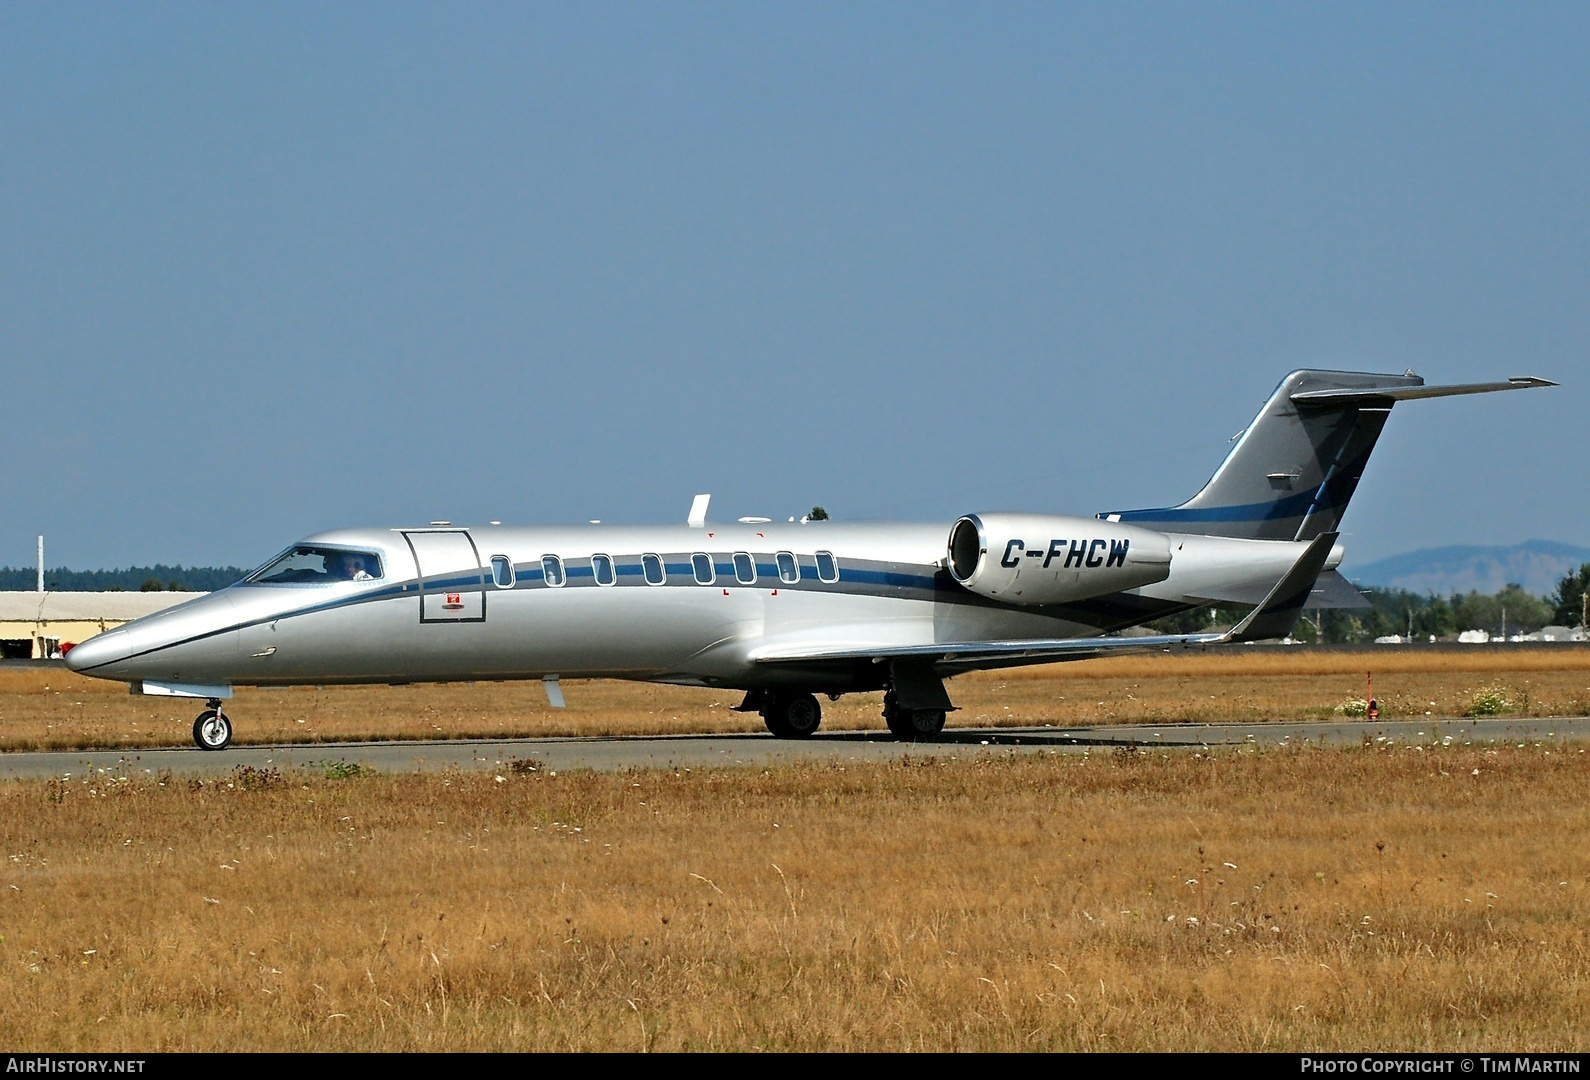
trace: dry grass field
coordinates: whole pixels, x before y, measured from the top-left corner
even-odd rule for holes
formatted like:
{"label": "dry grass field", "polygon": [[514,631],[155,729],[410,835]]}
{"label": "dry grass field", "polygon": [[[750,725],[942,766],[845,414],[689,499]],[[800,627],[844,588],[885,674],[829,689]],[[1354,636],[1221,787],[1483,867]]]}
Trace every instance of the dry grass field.
{"label": "dry grass field", "polygon": [[[345,768],[310,774],[239,768],[224,780],[103,775],[0,784],[0,1046],[31,1051],[288,1050],[1257,1050],[1590,1051],[1590,755],[1583,744],[1554,741],[1501,747],[1376,744],[1345,750],[1139,751],[710,770],[556,773],[520,760],[502,771],[386,776]],[[1140,657],[966,677],[952,684],[961,725],[1322,718],[1362,690],[1366,658],[1388,715],[1460,715],[1485,686],[1503,685],[1516,710],[1540,715],[1590,712],[1590,661],[1581,650],[1334,653],[1233,650],[1221,654]],[[568,685],[569,709],[549,710],[537,684],[242,691],[234,704],[240,741],[757,729],[759,721],[726,711],[736,698],[706,691],[588,682]],[[141,697],[55,671],[0,671],[0,747],[145,745],[185,742],[193,704]],[[881,727],[875,700],[844,701],[824,721],[837,727]]]}
{"label": "dry grass field", "polygon": [[[1458,652],[1387,647],[1367,652],[1243,649],[1169,655],[1151,654],[966,675],[948,683],[959,711],[951,715],[950,726],[1207,722],[1327,719],[1345,699],[1365,697],[1366,674],[1373,669],[1375,691],[1385,717],[1461,716],[1478,690],[1493,685],[1504,687],[1516,713],[1527,715],[1590,715],[1590,648],[1515,649],[1478,647]],[[739,693],[616,682],[565,681],[566,709],[551,709],[538,683],[487,683],[434,686],[259,689],[242,687],[229,706],[239,744],[389,739],[763,731],[759,717],[730,711]],[[0,750],[126,748],[188,744],[190,723],[203,705],[193,700],[130,696],[123,685],[83,678],[61,669],[0,669]],[[882,729],[881,695],[869,694],[823,703],[825,729]]]}
{"label": "dry grass field", "polygon": [[493,774],[291,776],[243,769],[221,781],[107,778],[0,785],[0,1045],[32,1051],[283,1050],[1250,1050],[1587,1051],[1590,1008],[1590,757],[1572,743],[1491,749],[1450,746],[1200,753],[1139,752],[867,765],[555,775],[518,765]]}

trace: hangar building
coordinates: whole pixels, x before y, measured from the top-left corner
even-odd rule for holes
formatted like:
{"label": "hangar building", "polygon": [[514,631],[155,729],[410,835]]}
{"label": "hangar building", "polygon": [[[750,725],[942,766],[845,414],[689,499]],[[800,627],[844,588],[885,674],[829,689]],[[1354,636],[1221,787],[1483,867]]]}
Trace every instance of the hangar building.
{"label": "hangar building", "polygon": [[207,594],[198,592],[74,592],[0,591],[0,659],[48,659],[61,657],[61,643],[78,643],[101,632]]}

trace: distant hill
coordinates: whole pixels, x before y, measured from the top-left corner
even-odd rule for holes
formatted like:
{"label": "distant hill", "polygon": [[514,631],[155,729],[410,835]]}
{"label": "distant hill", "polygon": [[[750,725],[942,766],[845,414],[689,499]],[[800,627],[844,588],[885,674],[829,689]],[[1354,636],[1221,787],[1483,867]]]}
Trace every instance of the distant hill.
{"label": "distant hill", "polygon": [[1341,569],[1344,575],[1361,586],[1382,586],[1441,596],[1474,591],[1490,596],[1514,581],[1529,593],[1542,596],[1554,591],[1562,577],[1590,560],[1590,548],[1548,541],[1532,540],[1509,546],[1458,546],[1422,549],[1361,565],[1346,564]]}
{"label": "distant hill", "polygon": [[[74,570],[64,567],[45,570],[46,591],[63,592],[138,591],[152,588],[161,591],[213,591],[239,581],[248,571],[235,567],[188,567],[157,564],[153,566],[108,570]],[[37,568],[0,567],[0,591],[33,591],[37,585]]]}

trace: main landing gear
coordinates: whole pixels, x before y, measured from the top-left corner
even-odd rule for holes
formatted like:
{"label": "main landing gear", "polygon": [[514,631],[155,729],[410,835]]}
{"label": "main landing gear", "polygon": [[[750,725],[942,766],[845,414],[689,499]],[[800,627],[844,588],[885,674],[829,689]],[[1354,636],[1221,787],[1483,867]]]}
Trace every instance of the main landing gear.
{"label": "main landing gear", "polygon": [[821,721],[821,707],[816,697],[808,693],[770,693],[765,694],[759,711],[767,728],[774,736],[782,738],[804,738],[816,733]]}
{"label": "main landing gear", "polygon": [[767,690],[749,690],[744,700],[732,711],[759,713],[770,733],[779,738],[800,738],[812,735],[819,727],[821,720],[821,707],[815,696],[809,693]]}
{"label": "main landing gear", "polygon": [[[948,713],[955,709],[944,688],[943,679],[927,665],[891,664],[884,698],[883,715],[889,731],[900,741],[932,741],[943,732]],[[784,690],[752,689],[734,711],[759,713],[769,731],[778,738],[801,738],[815,734],[821,719],[821,709],[816,697],[809,693]]]}
{"label": "main landing gear", "polygon": [[895,691],[891,690],[885,695],[883,713],[886,724],[893,735],[903,741],[924,741],[933,739],[943,731],[947,717],[947,710],[938,708],[907,708],[900,704]]}
{"label": "main landing gear", "polygon": [[221,699],[209,698],[206,710],[200,713],[194,722],[192,733],[195,742],[200,749],[208,751],[216,751],[223,750],[229,746],[232,740],[232,726],[230,720],[221,712]]}
{"label": "main landing gear", "polygon": [[903,741],[928,741],[937,737],[944,728],[948,712],[954,709],[943,684],[943,679],[928,666],[896,663],[890,666],[890,677],[884,700],[883,715],[888,728],[895,737]]}

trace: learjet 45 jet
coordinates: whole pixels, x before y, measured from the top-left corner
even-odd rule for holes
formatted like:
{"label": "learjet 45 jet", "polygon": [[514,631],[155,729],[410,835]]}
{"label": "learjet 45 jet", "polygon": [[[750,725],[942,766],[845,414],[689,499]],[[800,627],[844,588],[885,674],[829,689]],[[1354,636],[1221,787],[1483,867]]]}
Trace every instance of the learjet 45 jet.
{"label": "learjet 45 jet", "polygon": [[[882,690],[886,726],[901,740],[931,739],[953,709],[943,680],[966,671],[1095,657],[1118,651],[1209,646],[1287,636],[1303,609],[1363,602],[1338,573],[1340,522],[1389,413],[1398,401],[1555,385],[1537,378],[1435,388],[1417,376],[1300,369],[1285,377],[1204,488],[1179,506],[1074,516],[976,511],[947,524],[707,522],[704,495],[683,525],[542,527],[432,525],[338,530],[304,538],[231,587],[98,635],[67,653],[72,671],[129,683],[134,692],[207,699],[192,732],[202,749],[223,750],[233,738],[222,704],[235,686],[543,679],[552,704],[562,704],[559,677],[631,679],[744,691],[739,710],[758,712],[775,737],[809,737],[821,722],[820,696]],[[1248,615],[1224,632],[1128,636],[1120,631],[1213,604],[1252,606]]]}

